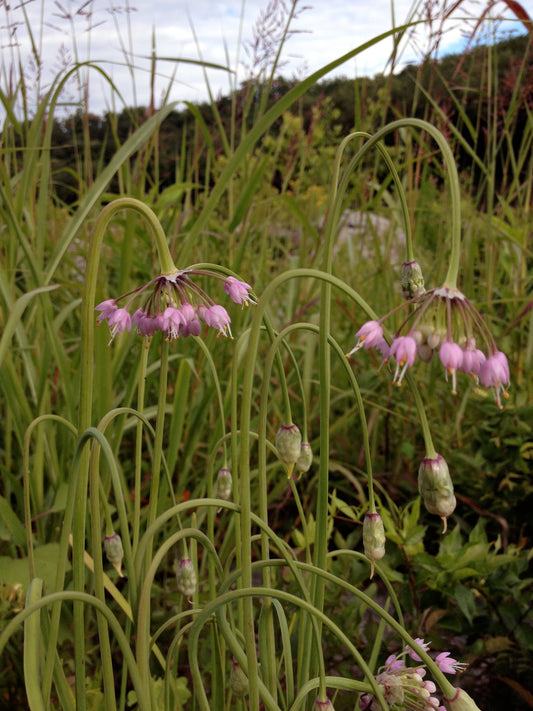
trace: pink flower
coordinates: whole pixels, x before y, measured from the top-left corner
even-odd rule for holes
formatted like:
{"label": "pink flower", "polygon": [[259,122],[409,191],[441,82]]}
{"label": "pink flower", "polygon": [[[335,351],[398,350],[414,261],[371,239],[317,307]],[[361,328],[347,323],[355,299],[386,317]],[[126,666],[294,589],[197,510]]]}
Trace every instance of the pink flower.
{"label": "pink flower", "polygon": [[118,308],[111,313],[111,314],[108,318],[108,324],[111,330],[111,338],[108,344],[110,344],[118,332],[122,332],[126,330],[131,330],[132,322],[131,316],[127,310],[123,308]]}
{"label": "pink flower", "polygon": [[101,312],[97,318],[97,323],[100,324],[104,320],[108,319],[111,314],[118,309],[115,300],[105,300],[96,306],[94,309]]}
{"label": "pink flower", "polygon": [[355,347],[348,353],[348,357],[363,347],[369,349],[378,346],[383,340],[383,330],[381,325],[378,321],[372,320],[365,323],[358,331],[355,336],[358,340]]}
{"label": "pink flower", "polygon": [[230,324],[231,320],[225,308],[220,305],[215,304],[203,312],[203,319],[207,325],[216,329],[225,336],[229,335],[231,338]]}
{"label": "pink flower", "polygon": [[235,277],[230,276],[225,279],[223,287],[225,291],[236,304],[248,305],[248,303],[255,303],[248,293],[252,287],[248,284],[235,278]]}
{"label": "pink flower", "polygon": [[192,305],[188,303],[184,303],[181,310],[182,316],[183,317],[182,334],[185,336],[191,335],[195,336],[199,336],[201,332],[201,325],[196,311]]}
{"label": "pink flower", "polygon": [[395,655],[390,655],[385,662],[385,666],[388,670],[393,671],[405,668],[405,663],[403,659],[399,658]]}
{"label": "pink flower", "polygon": [[174,340],[178,338],[181,329],[185,322],[185,320],[180,310],[174,307],[167,307],[163,313],[163,330],[166,332],[168,340]]}
{"label": "pink flower", "polygon": [[407,367],[411,367],[414,363],[416,355],[416,342],[414,338],[410,336],[402,336],[395,339],[394,340],[390,348],[390,356],[394,357],[397,362],[397,364],[393,380],[394,384],[400,385],[405,373]]}
{"label": "pink flower", "polygon": [[479,376],[481,367],[487,358],[482,351],[476,348],[476,342],[474,338],[469,338],[463,351],[463,360],[460,369],[462,372],[468,375],[472,375],[477,383],[479,382]]}
{"label": "pink flower", "polygon": [[463,351],[459,345],[450,340],[446,340],[440,347],[439,352],[439,357],[446,370],[446,381],[447,379],[447,374],[450,373],[452,377],[452,393],[456,394],[456,370],[461,367],[463,360]]}
{"label": "pink flower", "polygon": [[[419,662],[422,661],[420,657],[411,647],[407,646],[406,649],[407,654],[415,661]],[[429,650],[429,644],[425,642],[422,638],[415,638],[415,643],[419,646],[426,652]]]}
{"label": "pink flower", "polygon": [[494,391],[496,400],[498,407],[502,408],[501,401],[501,393],[505,398],[508,397],[506,387],[510,382],[510,373],[507,358],[501,351],[496,351],[491,355],[481,364],[480,371],[480,378],[483,385],[488,388],[492,387]]}
{"label": "pink flower", "polygon": [[132,322],[136,325],[138,333],[146,337],[152,337],[156,331],[165,330],[164,319],[163,313],[156,316],[151,316],[141,309],[139,309],[132,315]]}
{"label": "pink flower", "polygon": [[467,665],[459,662],[454,659],[450,657],[450,652],[441,652],[436,658],[435,660],[439,668],[443,673],[448,674],[456,674],[457,671],[464,669]]}
{"label": "pink flower", "polygon": [[[230,318],[223,306],[217,305],[204,289],[195,283],[193,277],[213,277],[224,282],[224,288],[234,301],[242,304],[254,302],[249,295],[250,285],[233,277],[223,277],[217,270],[189,268],[162,274],[115,299],[102,302],[95,308],[99,313],[97,321],[107,320],[112,332],[112,340],[116,333],[129,329],[133,323],[138,333],[145,337],[149,338],[160,330],[166,339],[171,340],[190,335],[199,336],[202,331],[201,319],[225,335],[231,336]],[[142,294],[144,300],[131,317],[129,311],[130,304]],[[127,300],[123,309],[116,305],[123,300]]]}

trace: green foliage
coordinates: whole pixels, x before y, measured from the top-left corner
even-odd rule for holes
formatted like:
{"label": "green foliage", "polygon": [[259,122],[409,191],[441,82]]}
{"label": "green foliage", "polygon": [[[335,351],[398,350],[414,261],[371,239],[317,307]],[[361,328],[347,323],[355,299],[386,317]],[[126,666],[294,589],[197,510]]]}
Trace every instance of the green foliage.
{"label": "green foliage", "polygon": [[[42,700],[53,709],[205,708],[205,693],[215,709],[233,707],[229,670],[234,661],[274,699],[268,708],[292,709],[306,682],[325,673],[345,680],[334,707],[354,709],[357,693],[371,691],[358,654],[364,653],[372,673],[407,640],[375,609],[391,613],[400,626],[473,663],[460,680],[466,688],[513,689],[515,708],[525,698],[533,650],[530,562],[533,447],[531,289],[531,100],[529,43],[518,38],[374,79],[291,82],[275,78],[277,63],[222,100],[201,106],[126,109],[97,118],[82,110],[65,119],[56,116],[68,72],[59,75],[34,112],[17,119],[13,109],[25,85],[0,96],[7,111],[0,147],[0,595],[0,633],[6,643],[0,667],[0,697],[15,708],[24,706],[20,621],[25,599],[39,605],[36,581],[44,580],[44,607],[23,620],[30,643],[26,663],[40,670],[26,680],[35,709]],[[437,362],[413,371],[438,450],[447,457],[459,504],[445,536],[421,506],[415,472],[425,452],[416,402],[409,386],[393,387],[374,355],[361,350],[353,367],[339,354],[353,347],[353,334],[367,317],[353,289],[381,316],[399,305],[398,278],[405,232],[399,186],[393,185],[382,153],[367,155],[345,181],[337,224],[329,224],[337,145],[353,129],[372,132],[396,116],[421,116],[444,129],[461,170],[464,243],[461,287],[483,310],[499,347],[511,356],[513,385],[502,412],[472,384],[453,397]],[[160,222],[177,265],[215,263],[251,282],[260,305],[245,309],[227,300],[235,340],[181,338],[170,346],[156,335],[148,346],[134,333],[123,333],[110,345],[105,325],[96,330],[93,349],[86,360],[88,322],[81,314],[91,267],[87,260],[97,216],[116,196],[139,197]],[[403,179],[417,254],[429,287],[441,283],[447,267],[450,199],[440,154],[422,131],[400,130],[382,147]],[[148,222],[125,210],[107,226],[97,274],[97,302],[129,292],[154,278],[159,266]],[[272,444],[279,424],[295,420],[315,453],[311,470],[296,481],[288,481]],[[372,504],[365,447],[368,435],[377,505],[387,534],[387,552],[371,581],[362,548],[362,517]],[[390,219],[384,233],[372,225],[361,239],[341,232],[340,218],[349,210]],[[177,592],[174,570],[179,557],[191,558],[200,581],[189,602]],[[102,558],[102,537],[120,529],[124,545],[123,578]],[[226,465],[233,471],[235,503],[213,500],[216,471]],[[318,278],[329,238],[333,247],[332,287]],[[79,415],[88,382],[94,394],[88,423]],[[364,142],[360,138],[346,146],[341,174]],[[255,670],[253,625],[257,621],[261,658]],[[326,610],[317,633],[315,611]],[[252,583],[273,593],[254,595]]]}

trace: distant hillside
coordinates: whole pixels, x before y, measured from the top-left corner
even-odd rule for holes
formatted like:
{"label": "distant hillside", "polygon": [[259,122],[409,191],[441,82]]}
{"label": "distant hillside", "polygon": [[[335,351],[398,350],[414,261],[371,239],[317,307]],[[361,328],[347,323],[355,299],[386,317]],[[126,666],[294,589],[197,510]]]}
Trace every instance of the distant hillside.
{"label": "distant hillside", "polygon": [[[466,169],[476,164],[473,154],[478,157],[476,183],[483,178],[479,162],[483,162],[489,149],[486,136],[494,136],[494,129],[506,126],[505,141],[498,147],[497,181],[504,184],[507,179],[507,165],[513,151],[518,151],[524,139],[524,126],[532,121],[533,101],[533,53],[531,37],[523,35],[500,42],[490,47],[481,44],[462,54],[449,55],[437,61],[428,60],[418,66],[410,65],[394,76],[379,75],[358,79],[338,78],[325,80],[312,87],[292,111],[301,116],[306,128],[318,114],[324,130],[324,141],[338,144],[338,138],[354,130],[374,131],[386,122],[402,116],[415,116],[431,121],[447,135],[455,150],[460,168]],[[160,130],[157,161],[157,181],[161,188],[176,181],[177,164],[187,151],[187,160],[197,161],[197,173],[202,173],[202,145],[209,141],[217,152],[223,152],[222,129],[228,134],[233,121],[238,136],[242,128],[253,123],[258,111],[265,110],[296,83],[279,76],[270,88],[268,97],[265,85],[243,84],[235,96],[224,96],[216,100],[216,112],[210,104],[190,105],[169,115]],[[144,106],[102,116],[85,116],[81,112],[53,124],[54,188],[60,200],[69,204],[77,199],[79,189],[75,177],[82,163],[88,180],[107,162],[136,126],[140,125],[151,112]],[[78,155],[77,146],[83,145],[83,133],[88,131],[91,139],[91,155]]]}

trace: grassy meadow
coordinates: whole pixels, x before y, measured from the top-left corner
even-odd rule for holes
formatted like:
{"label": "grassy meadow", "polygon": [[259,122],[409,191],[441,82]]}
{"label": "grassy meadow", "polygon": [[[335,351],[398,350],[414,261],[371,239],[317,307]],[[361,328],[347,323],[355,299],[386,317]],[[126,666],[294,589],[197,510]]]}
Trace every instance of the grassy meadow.
{"label": "grassy meadow", "polygon": [[[0,176],[0,707],[36,711],[304,710],[520,711],[533,708],[533,579],[531,561],[533,486],[533,47],[533,25],[522,5],[508,1],[500,9],[523,24],[520,53],[510,56],[499,18],[484,2],[470,24],[468,52],[440,63],[434,57],[447,23],[461,12],[461,5],[417,4],[403,23],[300,81],[283,81],[281,61],[300,2],[268,2],[249,81],[202,106],[178,107],[166,99],[146,107],[126,107],[100,57],[84,56],[73,33],[73,58],[46,84],[39,61],[40,28],[31,26],[23,8],[1,7],[5,24],[32,38],[33,60],[25,66],[15,44],[2,50]],[[394,52],[383,76],[346,82],[341,101],[327,75],[386,36],[394,37]],[[117,106],[101,117],[92,114],[89,76],[107,81]],[[419,64],[396,73],[401,47],[424,36],[428,42]]]}

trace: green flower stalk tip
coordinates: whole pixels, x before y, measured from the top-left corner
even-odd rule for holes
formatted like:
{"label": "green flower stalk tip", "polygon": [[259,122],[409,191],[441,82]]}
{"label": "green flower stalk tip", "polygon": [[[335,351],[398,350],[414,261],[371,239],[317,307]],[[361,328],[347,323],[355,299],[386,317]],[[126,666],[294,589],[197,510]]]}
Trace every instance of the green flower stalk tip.
{"label": "green flower stalk tip", "polygon": [[230,687],[234,696],[239,697],[243,697],[247,695],[249,690],[249,684],[248,679],[241,667],[235,660],[233,660],[230,675]]}
{"label": "green flower stalk tip", "polygon": [[312,711],[335,711],[333,705],[329,699],[322,701],[317,698],[313,706]]}
{"label": "green flower stalk tip", "polygon": [[115,532],[109,536],[105,536],[103,543],[104,549],[107,559],[113,566],[117,570],[119,577],[123,577],[121,566],[124,555],[123,544],[120,535]]}
{"label": "green flower stalk tip", "polygon": [[445,699],[445,701],[448,711],[480,711],[480,709],[469,695],[463,689],[457,689],[456,695],[451,699]]}
{"label": "green flower stalk tip", "polygon": [[232,476],[230,470],[224,467],[218,470],[216,485],[216,496],[224,501],[228,501],[230,499],[232,491]]}
{"label": "green flower stalk tip", "polygon": [[385,535],[383,522],[379,513],[372,513],[366,512],[363,524],[363,544],[365,556],[368,558],[371,564],[371,570],[370,579],[374,574],[374,568],[375,562],[382,559],[385,554]]}
{"label": "green flower stalk tip", "polygon": [[279,457],[286,466],[288,479],[291,478],[293,469],[301,454],[301,450],[302,438],[301,433],[297,425],[293,424],[289,425],[281,425],[276,435],[275,444]]}
{"label": "green flower stalk tip", "polygon": [[429,513],[440,516],[443,522],[443,534],[447,529],[447,518],[454,512],[456,505],[456,501],[453,484],[446,461],[439,453],[434,458],[430,457],[425,457],[420,464],[418,478],[418,484],[419,492],[423,499],[425,506]]}
{"label": "green flower stalk tip", "polygon": [[192,561],[188,558],[181,557],[176,564],[176,572],[177,590],[182,594],[190,601],[196,590],[197,582],[197,578]]}
{"label": "green flower stalk tip", "polygon": [[404,299],[409,300],[420,296],[425,292],[424,279],[420,265],[417,261],[412,261],[408,262],[403,262],[401,269],[401,281],[402,295]]}

